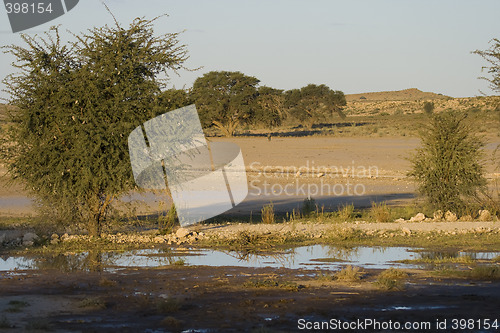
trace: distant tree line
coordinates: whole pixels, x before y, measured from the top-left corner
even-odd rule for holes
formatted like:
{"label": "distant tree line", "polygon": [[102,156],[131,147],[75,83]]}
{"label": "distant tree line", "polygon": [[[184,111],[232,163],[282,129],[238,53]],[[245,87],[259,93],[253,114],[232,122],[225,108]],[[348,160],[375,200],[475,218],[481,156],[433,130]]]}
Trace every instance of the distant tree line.
{"label": "distant tree line", "polygon": [[255,125],[270,128],[282,125],[285,121],[290,124],[301,124],[307,127],[319,122],[328,122],[335,115],[345,118],[342,108],[347,104],[343,91],[333,90],[325,85],[310,84],[299,89],[283,90],[265,86],[259,86],[260,80],[252,76],[248,76],[240,72],[220,71],[212,71],[196,79],[192,88],[188,91],[171,89],[164,91],[162,97],[167,103],[181,106],[191,103],[196,104],[202,124],[206,128],[214,126],[224,135],[232,136],[240,125]]}

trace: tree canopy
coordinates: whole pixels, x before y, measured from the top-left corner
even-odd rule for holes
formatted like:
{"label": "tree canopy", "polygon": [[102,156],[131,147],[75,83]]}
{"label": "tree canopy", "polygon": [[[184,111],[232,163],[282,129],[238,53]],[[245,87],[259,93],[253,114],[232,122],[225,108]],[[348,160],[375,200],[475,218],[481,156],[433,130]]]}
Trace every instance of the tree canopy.
{"label": "tree canopy", "polygon": [[491,46],[490,49],[482,51],[483,50],[477,50],[473,52],[479,55],[485,59],[489,64],[489,66],[484,66],[483,69],[487,70],[488,73],[492,75],[492,77],[481,77],[490,82],[490,87],[494,92],[500,93],[500,39],[495,38],[490,42]]}
{"label": "tree canopy", "polygon": [[310,125],[316,121],[324,121],[329,119],[329,118],[334,112],[343,118],[346,117],[342,111],[342,107],[346,105],[346,100],[342,91],[335,91],[323,84],[320,85],[310,84],[299,89],[293,89],[285,92],[285,106],[288,108],[291,115],[300,121],[308,123]]}
{"label": "tree canopy", "polygon": [[152,26],[154,20],[136,19],[126,29],[118,24],[91,29],[85,34],[76,35],[76,42],[63,44],[58,30],[43,37],[21,35],[26,46],[11,45],[5,48],[18,59],[15,65],[19,72],[8,76],[4,81],[11,96],[10,103],[18,107],[18,111],[12,115],[13,125],[9,133],[3,156],[13,177],[21,180],[43,205],[66,219],[73,218],[88,222],[88,231],[94,235],[99,235],[110,205],[117,196],[135,186],[130,167],[127,143],[128,133],[145,121],[165,111],[165,107],[168,103],[167,93],[160,93],[166,82],[158,79],[160,74],[179,69],[187,58],[186,48],[178,42],[178,32],[155,36]]}
{"label": "tree canopy", "polygon": [[225,132],[226,135],[231,136],[239,123],[249,121],[255,110],[255,101],[257,97],[257,86],[260,82],[257,78],[245,75],[241,72],[219,71],[212,71],[196,79],[193,85],[192,93],[192,97],[196,104],[202,124],[206,127],[215,125]]}

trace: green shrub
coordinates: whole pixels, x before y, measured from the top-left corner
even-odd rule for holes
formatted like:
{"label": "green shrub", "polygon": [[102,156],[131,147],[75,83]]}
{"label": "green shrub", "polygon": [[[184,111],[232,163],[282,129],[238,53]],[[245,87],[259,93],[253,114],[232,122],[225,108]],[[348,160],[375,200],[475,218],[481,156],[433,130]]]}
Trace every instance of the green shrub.
{"label": "green shrub", "polygon": [[341,221],[347,221],[353,218],[354,216],[354,206],[351,202],[351,204],[344,204],[338,208],[338,213],[337,211],[338,216]]}
{"label": "green shrub", "polygon": [[302,207],[302,214],[304,217],[308,217],[310,216],[317,211],[317,207],[316,202],[314,198],[309,197],[305,199],[304,199]]}
{"label": "green shrub", "polygon": [[179,222],[177,214],[175,205],[173,204],[172,204],[166,215],[160,214],[158,218],[158,222],[159,226],[160,234],[168,234],[172,232],[175,226],[179,225]]}
{"label": "green shrub", "polygon": [[433,112],[435,107],[434,103],[429,101],[425,101],[424,104],[423,108],[425,113],[429,115],[432,115]]}
{"label": "green shrub", "polygon": [[391,217],[391,215],[390,211],[385,202],[380,203],[372,202],[372,206],[370,212],[370,216],[377,222],[381,222],[379,223],[385,222],[389,222]]}
{"label": "green shrub", "polygon": [[384,271],[380,273],[375,283],[379,288],[386,290],[403,290],[404,288],[403,280],[407,278],[408,274],[401,270],[393,268]]}
{"label": "green shrub", "polygon": [[462,211],[472,199],[477,199],[479,193],[486,185],[483,166],[479,162],[481,158],[481,149],[484,144],[475,134],[474,128],[466,122],[466,114],[454,112],[446,112],[433,115],[430,124],[426,126],[420,134],[422,145],[411,158],[412,168],[408,175],[417,181],[419,191],[435,209],[455,211]]}
{"label": "green shrub", "polygon": [[358,281],[360,280],[361,276],[360,268],[356,266],[347,265],[346,267],[334,274],[334,277],[339,281],[353,282]]}

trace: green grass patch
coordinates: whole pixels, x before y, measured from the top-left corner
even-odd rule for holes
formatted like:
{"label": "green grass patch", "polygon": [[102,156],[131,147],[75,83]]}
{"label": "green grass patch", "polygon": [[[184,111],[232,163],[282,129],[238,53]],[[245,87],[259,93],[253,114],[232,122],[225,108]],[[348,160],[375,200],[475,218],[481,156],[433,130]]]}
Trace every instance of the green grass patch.
{"label": "green grass patch", "polygon": [[334,274],[334,278],[338,281],[347,282],[356,282],[360,280],[363,273],[360,269],[360,267],[348,265],[339,271]]}
{"label": "green grass patch", "polygon": [[182,305],[180,301],[174,298],[170,298],[162,299],[158,300],[156,304],[157,310],[161,313],[167,314],[170,313],[178,311],[181,307],[181,305]]}
{"label": "green grass patch", "polygon": [[28,302],[15,300],[11,300],[8,304],[9,307],[4,311],[7,312],[14,313],[21,312],[22,312],[22,310],[30,305]]}
{"label": "green grass patch", "polygon": [[248,288],[277,288],[286,290],[291,291],[297,291],[303,288],[304,288],[304,286],[290,281],[281,281],[274,279],[259,279],[257,280],[251,280],[244,283],[244,286]]}
{"label": "green grass patch", "polygon": [[408,277],[408,273],[399,269],[391,268],[384,271],[379,274],[375,283],[378,288],[385,290],[404,290],[404,280]]}
{"label": "green grass patch", "polygon": [[100,309],[104,309],[107,307],[105,302],[102,298],[98,297],[86,297],[79,302],[78,305],[81,308],[89,308]]}
{"label": "green grass patch", "polygon": [[433,275],[434,274],[441,277],[462,278],[466,279],[483,280],[500,280],[500,268],[496,265],[480,265],[468,270],[447,268],[433,271]]}
{"label": "green grass patch", "polygon": [[4,316],[3,315],[0,319],[0,329],[8,329],[13,328],[13,324]]}

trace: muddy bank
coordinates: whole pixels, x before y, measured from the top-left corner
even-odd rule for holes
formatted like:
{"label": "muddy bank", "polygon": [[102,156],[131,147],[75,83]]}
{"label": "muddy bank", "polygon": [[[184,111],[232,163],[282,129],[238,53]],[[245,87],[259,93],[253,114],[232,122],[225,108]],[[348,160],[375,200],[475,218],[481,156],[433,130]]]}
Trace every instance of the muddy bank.
{"label": "muddy bank", "polygon": [[114,273],[97,272],[65,274],[55,271],[42,271],[34,273],[3,275],[0,279],[0,308],[2,312],[4,326],[10,325],[18,330],[26,328],[38,328],[76,332],[109,332],[119,330],[123,332],[179,332],[185,330],[200,332],[253,332],[264,329],[281,332],[298,331],[300,319],[310,322],[331,320],[350,321],[373,319],[380,321],[421,322],[433,323],[447,319],[448,325],[456,318],[497,319],[500,308],[500,284],[496,282],[467,281],[454,279],[435,278],[425,273],[411,272],[404,284],[405,291],[382,291],[374,283],[379,271],[367,269],[359,282],[324,281],[318,278],[318,272],[284,269],[250,269],[230,267],[171,267],[161,269],[121,270]]}

